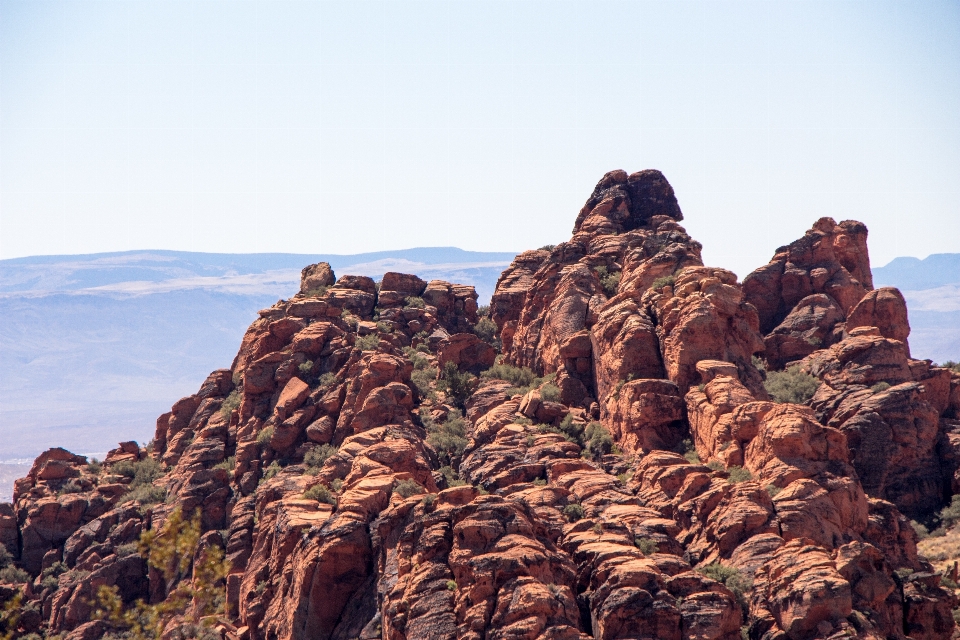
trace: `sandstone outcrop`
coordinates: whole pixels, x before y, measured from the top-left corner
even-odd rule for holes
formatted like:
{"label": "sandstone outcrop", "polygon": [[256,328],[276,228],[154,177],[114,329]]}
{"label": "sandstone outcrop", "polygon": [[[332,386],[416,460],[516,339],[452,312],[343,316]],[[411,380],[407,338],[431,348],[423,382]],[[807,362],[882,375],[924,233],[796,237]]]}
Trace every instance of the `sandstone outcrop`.
{"label": "sandstone outcrop", "polygon": [[[161,605],[162,637],[213,637],[229,640],[512,638],[548,639],[803,640],[838,637],[943,639],[954,634],[955,590],[917,551],[917,535],[909,519],[929,520],[960,488],[960,374],[909,357],[907,307],[896,290],[873,290],[863,224],[825,219],[740,284],[732,272],[702,265],[699,244],[685,233],[677,197],[660,171],[606,173],[580,212],[570,241],[518,255],[499,280],[489,308],[500,342],[482,337],[474,288],[390,272],[378,284],[366,276],[336,276],[325,262],[303,269],[300,293],[258,313],[230,367],[216,372],[159,418],[149,447],[125,441],[100,464],[60,449],[47,450],[17,484],[14,505],[0,505],[0,542],[30,579],[0,588],[0,603],[19,597],[26,603],[16,634],[41,631],[77,640],[125,632],[123,619],[95,613],[103,588],[116,589],[119,609]],[[196,513],[196,531],[173,560],[159,562],[143,544]],[[817,393],[802,404],[780,402],[766,389],[791,366],[790,376],[807,375]]]}

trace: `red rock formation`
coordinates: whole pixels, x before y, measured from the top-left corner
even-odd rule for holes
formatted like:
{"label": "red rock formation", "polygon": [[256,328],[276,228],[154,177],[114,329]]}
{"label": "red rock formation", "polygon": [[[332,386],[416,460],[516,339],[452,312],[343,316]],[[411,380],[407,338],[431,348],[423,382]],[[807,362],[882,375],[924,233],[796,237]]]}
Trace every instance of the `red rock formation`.
{"label": "red rock formation", "polygon": [[[115,622],[90,619],[99,587],[118,587],[123,601],[163,602],[222,547],[229,575],[214,583],[225,607],[203,619],[224,640],[484,638],[656,638],[717,640],[836,637],[949,639],[957,598],[918,552],[910,517],[929,518],[960,486],[960,375],[908,357],[906,307],[896,290],[872,290],[863,224],[825,219],[740,285],[730,271],[702,266],[699,245],[686,234],[674,192],[659,171],[605,175],[577,218],[572,239],[553,248],[521,253],[501,278],[490,305],[506,363],[552,375],[560,395],[542,380],[522,390],[490,373],[473,382],[461,415],[430,379],[434,365],[479,374],[494,363],[495,350],[474,334],[478,298],[473,288],[389,272],[378,287],[369,277],[335,276],[325,263],[304,268],[300,293],[259,313],[230,369],[219,370],[159,419],[152,448],[122,442],[100,467],[61,449],[44,452],[16,488],[16,505],[0,508],[0,541],[32,578],[24,587],[0,586],[0,602],[22,589],[30,605],[20,631],[43,630],[77,640],[103,637]],[[186,572],[169,583],[132,545],[144,531],[159,531],[177,510],[200,513],[201,534]],[[808,406],[772,402],[752,360],[763,353],[769,375],[795,360],[822,383]],[[187,634],[201,613],[188,607],[166,619],[165,637]]]}

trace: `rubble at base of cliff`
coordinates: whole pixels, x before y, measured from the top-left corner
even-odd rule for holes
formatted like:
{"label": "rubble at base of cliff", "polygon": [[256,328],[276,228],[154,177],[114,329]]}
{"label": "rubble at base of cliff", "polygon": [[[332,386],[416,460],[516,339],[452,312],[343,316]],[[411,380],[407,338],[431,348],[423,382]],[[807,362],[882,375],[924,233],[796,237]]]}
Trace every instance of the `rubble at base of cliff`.
{"label": "rubble at base of cliff", "polygon": [[873,287],[864,224],[823,218],[741,282],[730,270],[702,265],[701,246],[686,233],[675,192],[660,171],[606,173],[580,212],[568,242],[519,254],[501,277],[489,306],[480,308],[473,287],[389,272],[382,279],[336,274],[325,262],[304,268],[300,293],[258,313],[229,369],[218,370],[157,420],[155,438],[146,446],[124,441],[101,462],[50,448],[15,485],[13,504],[0,504],[0,632],[7,638],[214,638],[225,640],[520,638],[535,639],[801,640],[831,638],[945,640],[958,637],[958,551],[948,548],[960,533],[960,372],[910,357],[908,307],[897,289]]}

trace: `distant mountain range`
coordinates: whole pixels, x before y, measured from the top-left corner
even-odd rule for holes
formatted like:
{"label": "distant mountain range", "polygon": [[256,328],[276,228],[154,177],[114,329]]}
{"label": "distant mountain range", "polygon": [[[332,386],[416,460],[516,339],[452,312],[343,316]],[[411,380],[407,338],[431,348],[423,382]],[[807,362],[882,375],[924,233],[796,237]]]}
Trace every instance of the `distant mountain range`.
{"label": "distant mountain range", "polygon": [[[121,437],[146,441],[153,435],[155,418],[179,398],[192,392],[212,369],[230,366],[241,338],[258,310],[297,293],[302,267],[327,260],[339,275],[367,275],[379,279],[387,270],[414,273],[427,280],[438,279],[474,285],[483,304],[490,299],[498,277],[515,253],[474,252],[448,247],[346,255],[252,254],[215,254],[163,251],[139,251],[72,256],[39,256],[0,261],[0,457],[0,478],[8,462],[31,458],[53,444],[86,454],[101,455]],[[5,481],[0,490],[0,501],[9,498]]]}
{"label": "distant mountain range", "polygon": [[949,360],[960,361],[960,254],[933,254],[922,260],[911,257],[899,257],[882,267],[872,269],[875,286],[896,286],[902,291],[908,303],[909,319],[911,327],[910,344],[913,357],[930,359],[939,363]]}
{"label": "distant mountain range", "polygon": [[[121,437],[146,441],[153,435],[155,418],[181,396],[193,393],[210,370],[230,365],[241,337],[258,310],[297,292],[302,266],[327,260],[337,273],[381,277],[387,270],[414,273],[425,279],[439,279],[475,285],[483,305],[491,297],[498,277],[516,254],[477,252],[445,247],[345,255],[263,254],[216,254],[164,251],[138,251],[71,256],[40,256],[0,261],[0,464],[0,501],[9,498],[5,474],[22,475],[23,468],[9,463],[29,459],[53,443],[83,454],[101,455]],[[960,360],[960,254],[937,254],[924,259],[900,258],[873,270],[875,286],[898,286],[909,302],[913,356],[937,361]]]}

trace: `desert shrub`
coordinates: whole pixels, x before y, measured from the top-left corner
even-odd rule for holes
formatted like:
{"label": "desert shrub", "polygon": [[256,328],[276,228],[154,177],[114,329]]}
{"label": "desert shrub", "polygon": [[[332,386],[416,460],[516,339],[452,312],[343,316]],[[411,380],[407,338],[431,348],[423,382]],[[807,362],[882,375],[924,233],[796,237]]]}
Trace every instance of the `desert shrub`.
{"label": "desert shrub", "polygon": [[257,435],[256,439],[257,443],[263,447],[267,446],[272,438],[274,431],[274,427],[270,426],[262,429]]}
{"label": "desert shrub", "polygon": [[42,589],[46,590],[55,591],[59,586],[59,579],[54,576],[49,576],[42,578],[41,583]]}
{"label": "desert shrub", "polygon": [[235,468],[236,464],[236,456],[230,456],[224,460],[214,466],[213,469],[225,470],[232,474]]}
{"label": "desert shrub", "polygon": [[941,366],[952,370],[960,374],[960,363],[950,360],[946,360]]}
{"label": "desert shrub", "polygon": [[766,367],[764,361],[759,357],[755,355],[751,355],[751,361],[752,365],[762,374],[760,375],[765,375]]}
{"label": "desert shrub", "polygon": [[68,566],[62,561],[57,561],[42,571],[41,575],[45,578],[51,576],[55,578],[65,573],[69,570]]}
{"label": "desert shrub", "polygon": [[282,469],[278,462],[279,461],[274,460],[264,471],[260,482],[268,481],[279,473]]}
{"label": "desert shrub", "polygon": [[540,395],[543,400],[548,401],[556,402],[560,400],[561,389],[553,383],[547,383],[540,388]]}
{"label": "desert shrub", "polygon": [[870,388],[873,393],[879,393],[885,391],[891,387],[891,385],[884,381],[882,381],[875,384]]}
{"label": "desert shrub", "polygon": [[533,481],[534,486],[545,486],[547,483],[546,479],[542,478],[538,478]]}
{"label": "desert shrub", "polygon": [[565,506],[563,512],[564,514],[570,522],[574,522],[583,518],[585,514],[585,511],[582,505],[578,503],[572,503]]}
{"label": "desert shrub", "polygon": [[743,574],[735,568],[722,565],[718,561],[696,569],[700,573],[705,576],[723,584],[736,596],[737,600],[744,612],[748,611],[747,595],[752,587],[752,581],[750,577]]}
{"label": "desert shrub", "polygon": [[341,318],[351,331],[356,331],[359,324],[359,319],[355,316],[348,310],[344,309],[341,314]]}
{"label": "desert shrub", "polygon": [[770,496],[772,498],[779,494],[783,490],[777,486],[772,484],[768,484],[765,488],[767,492]]}
{"label": "desert shrub", "polygon": [[728,482],[733,483],[738,483],[750,480],[752,479],[752,475],[750,471],[740,466],[731,466],[728,470],[729,475],[728,478]]}
{"label": "desert shrub", "polygon": [[301,375],[308,377],[312,375],[314,365],[314,361],[308,360],[299,365],[298,369]]}
{"label": "desert shrub", "polygon": [[653,289],[658,289],[665,286],[671,286],[675,284],[676,278],[674,275],[669,275],[658,278],[653,282],[650,288]]}
{"label": "desert shrub", "polygon": [[303,493],[304,498],[318,501],[318,502],[336,505],[337,500],[330,488],[323,484],[317,484]]}
{"label": "desert shrub", "polygon": [[808,344],[814,347],[818,348],[822,346],[823,340],[816,336],[804,337],[804,341]]}
{"label": "desert shrub", "polygon": [[427,511],[432,510],[438,495],[429,493],[425,494],[421,501],[421,503]]}
{"label": "desert shrub", "polygon": [[404,479],[397,482],[392,491],[404,498],[407,498],[425,493],[425,489],[412,479]]}
{"label": "desert shrub", "polygon": [[98,475],[101,473],[103,466],[101,462],[96,458],[92,458],[87,466],[87,471],[94,475]]}
{"label": "desert shrub", "polygon": [[339,449],[329,444],[325,444],[314,447],[305,453],[303,462],[306,467],[306,472],[312,475],[316,475],[323,466],[327,459],[336,454]]}
{"label": "desert shrub", "polygon": [[445,392],[452,403],[461,409],[463,409],[466,400],[472,392],[475,376],[467,372],[460,372],[458,366],[452,362],[447,362],[444,366],[440,378],[436,385],[438,389]]}
{"label": "desert shrub", "polygon": [[0,544],[0,569],[4,568],[12,564],[13,560],[13,556],[10,554],[5,545]]}
{"label": "desert shrub", "polygon": [[608,297],[616,295],[621,276],[621,272],[608,272],[607,266],[599,266],[594,269],[598,276],[601,286]]}
{"label": "desert shrub", "polygon": [[584,432],[585,426],[574,421],[572,414],[567,414],[559,424],[558,429],[562,434],[566,436],[568,440],[582,446],[582,437]]}
{"label": "desert shrub", "polygon": [[421,419],[428,433],[427,443],[436,450],[442,465],[451,466],[454,460],[462,455],[467,443],[465,422],[459,410],[454,410],[449,413],[444,421],[439,424],[432,419],[427,411],[421,412]]}
{"label": "desert shrub", "polygon": [[684,439],[681,444],[683,448],[683,452],[682,454],[686,460],[693,464],[700,464],[701,461],[694,445],[691,439]]}
{"label": "desert shrub", "polygon": [[725,467],[722,463],[717,460],[711,460],[705,465],[713,471],[723,471]]}
{"label": "desert shrub", "polygon": [[618,480],[623,484],[627,484],[630,480],[631,478],[631,474],[626,472],[617,475]]}
{"label": "desert shrub", "polygon": [[321,375],[318,380],[318,384],[319,388],[325,389],[333,386],[339,382],[339,380],[335,374],[331,372],[328,372]]}
{"label": "desert shrub", "polygon": [[548,244],[539,248],[539,250],[553,251],[556,246],[555,244]]}
{"label": "desert shrub", "polygon": [[413,296],[405,297],[405,306],[409,307],[422,309],[426,307],[426,304],[422,297]]}
{"label": "desert shrub", "polygon": [[930,535],[936,537],[940,537],[946,535],[946,531],[955,525],[960,521],[960,493],[952,497],[951,504],[941,510],[934,520],[938,526]]}
{"label": "desert shrub", "polygon": [[232,412],[240,406],[242,398],[241,392],[237,389],[234,389],[221,404],[220,412],[225,420],[229,420]]}
{"label": "desert shrub", "polygon": [[[424,368],[414,370],[411,375],[411,381],[416,387],[422,397],[431,397],[434,393],[431,385],[435,383],[439,370],[435,367],[428,366]],[[423,360],[426,361],[425,357]]]}
{"label": "desert shrub", "polygon": [[58,494],[62,494],[79,493],[85,490],[82,484],[76,479],[74,478],[69,480],[59,489]]}
{"label": "desert shrub", "polygon": [[647,538],[637,537],[635,540],[635,546],[645,555],[650,555],[659,551],[658,546],[654,540]]}
{"label": "desert shrub", "polygon": [[0,570],[0,583],[20,584],[31,581],[30,575],[24,570],[12,565],[9,565]]}
{"label": "desert shrub", "polygon": [[817,378],[801,371],[798,365],[794,365],[783,371],[778,372],[774,371],[768,372],[764,385],[767,391],[774,400],[779,403],[786,403],[805,404],[813,397],[820,383]]}
{"label": "desert shrub", "polygon": [[448,487],[454,487],[467,485],[467,483],[459,479],[456,471],[450,465],[446,465],[439,468],[440,473],[445,477]]}
{"label": "desert shrub", "polygon": [[480,305],[477,310],[478,317],[490,317],[490,305]]}
{"label": "desert shrub", "polygon": [[380,341],[380,337],[376,334],[373,333],[366,336],[358,337],[355,342],[355,347],[363,351],[373,351],[378,348]]}
{"label": "desert shrub", "polygon": [[518,367],[507,364],[499,363],[493,365],[491,368],[481,373],[481,377],[486,380],[496,379],[505,381],[511,383],[514,387],[510,392],[524,394],[534,387],[539,385],[539,379],[533,371],[526,367]]}
{"label": "desert shrub", "polygon": [[157,571],[161,580],[170,590],[164,601],[155,605],[144,603],[141,599],[129,604],[124,602],[117,586],[101,586],[97,593],[93,618],[103,620],[110,632],[126,639],[143,640],[157,638],[172,632],[171,637],[206,639],[210,636],[207,629],[199,624],[201,618],[222,613],[225,600],[225,579],[230,567],[220,546],[210,546],[197,558],[197,550],[202,532],[199,510],[188,520],[177,507],[168,517],[162,528],[145,531],[140,538],[139,547],[149,566]]}
{"label": "desert shrub", "polygon": [[122,557],[139,553],[139,542],[132,542],[116,547],[116,552],[118,556]]}
{"label": "desert shrub", "polygon": [[590,422],[584,430],[584,454],[591,458],[596,459],[603,455],[611,453],[614,448],[614,442],[612,436],[600,422]]}
{"label": "desert shrub", "polygon": [[457,589],[457,583],[453,580],[447,580],[446,583],[446,588],[450,591],[456,591]]}
{"label": "desert shrub", "polygon": [[497,325],[488,317],[484,316],[473,326],[473,332],[482,340],[490,344],[499,349],[498,330]]}
{"label": "desert shrub", "polygon": [[134,488],[122,496],[119,503],[125,503],[134,501],[138,502],[143,506],[161,503],[165,501],[166,497],[166,489],[152,485],[142,485]]}
{"label": "desert shrub", "polygon": [[930,532],[928,528],[924,525],[914,520],[911,520],[910,523],[915,532],[920,540],[922,540],[930,537]]}

